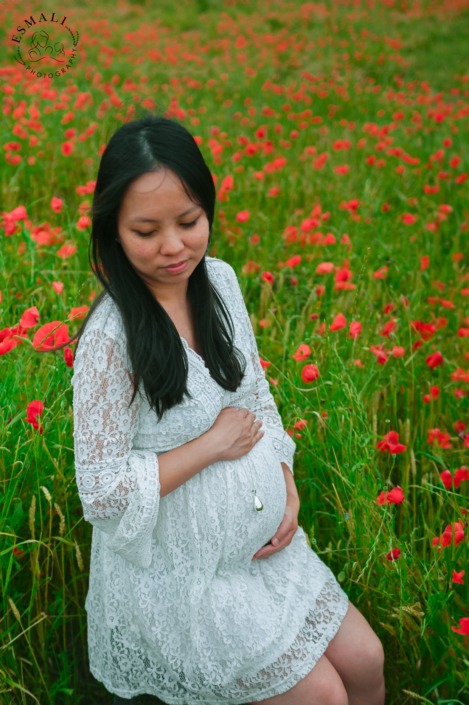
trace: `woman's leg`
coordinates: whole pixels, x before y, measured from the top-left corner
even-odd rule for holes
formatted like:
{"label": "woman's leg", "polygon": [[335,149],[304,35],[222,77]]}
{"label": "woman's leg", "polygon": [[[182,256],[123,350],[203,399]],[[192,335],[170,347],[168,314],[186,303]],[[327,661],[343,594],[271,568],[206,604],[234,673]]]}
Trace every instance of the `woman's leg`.
{"label": "woman's leg", "polygon": [[349,699],[349,705],[385,705],[385,685],[383,672],[384,658],[384,651],[380,640],[364,617],[350,601],[349,607],[346,615],[337,633],[326,649],[325,654],[339,674],[346,689]]}

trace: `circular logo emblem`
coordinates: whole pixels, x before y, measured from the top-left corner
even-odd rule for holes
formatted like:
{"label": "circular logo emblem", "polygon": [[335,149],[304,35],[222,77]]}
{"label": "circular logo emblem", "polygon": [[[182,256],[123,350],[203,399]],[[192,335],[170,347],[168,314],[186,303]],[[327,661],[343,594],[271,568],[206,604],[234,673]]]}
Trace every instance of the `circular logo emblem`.
{"label": "circular logo emblem", "polygon": [[47,14],[32,15],[16,28],[16,33],[12,36],[11,41],[14,45],[15,60],[23,66],[27,72],[38,78],[44,77],[57,78],[64,75],[76,64],[79,35],[78,31],[74,32],[66,23],[67,16],[57,17],[55,12]]}

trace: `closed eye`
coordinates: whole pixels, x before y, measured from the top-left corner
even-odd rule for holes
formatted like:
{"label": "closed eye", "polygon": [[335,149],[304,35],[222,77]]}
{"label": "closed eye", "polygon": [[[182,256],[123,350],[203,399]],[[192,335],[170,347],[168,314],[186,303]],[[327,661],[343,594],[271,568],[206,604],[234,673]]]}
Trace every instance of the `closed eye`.
{"label": "closed eye", "polygon": [[[195,226],[198,220],[198,219],[195,220],[189,223],[181,223],[181,227],[186,228],[191,228]],[[148,233],[143,233],[138,231],[134,231],[136,234],[142,237],[149,237],[155,231],[146,232]]]}
{"label": "closed eye", "polygon": [[190,223],[182,223],[181,225],[184,227],[189,228],[194,227],[197,222],[198,219],[197,219]]}

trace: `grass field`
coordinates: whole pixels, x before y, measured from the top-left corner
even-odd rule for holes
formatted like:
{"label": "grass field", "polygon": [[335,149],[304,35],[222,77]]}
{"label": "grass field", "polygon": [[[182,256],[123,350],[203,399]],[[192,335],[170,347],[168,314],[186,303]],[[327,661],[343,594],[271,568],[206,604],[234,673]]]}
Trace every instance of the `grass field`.
{"label": "grass field", "polygon": [[[113,699],[88,671],[85,610],[92,526],[84,521],[74,478],[72,392],[73,350],[38,352],[33,337],[48,323],[63,322],[71,339],[81,323],[71,309],[86,310],[101,289],[88,263],[88,212],[101,153],[114,129],[144,108],[154,108],[181,121],[195,136],[217,184],[217,207],[211,255],[230,262],[239,276],[269,381],[285,426],[297,444],[295,477],[301,502],[299,521],[317,551],[384,643],[389,703],[469,703],[469,575],[464,573],[468,562],[469,414],[469,1],[242,2],[70,3],[33,2],[28,8],[6,0],[0,3],[0,93],[2,97],[0,195],[0,381],[0,704],[101,704]],[[34,76],[17,60],[12,36],[28,15],[55,12],[66,17],[77,42],[75,63],[65,75],[51,79]]]}

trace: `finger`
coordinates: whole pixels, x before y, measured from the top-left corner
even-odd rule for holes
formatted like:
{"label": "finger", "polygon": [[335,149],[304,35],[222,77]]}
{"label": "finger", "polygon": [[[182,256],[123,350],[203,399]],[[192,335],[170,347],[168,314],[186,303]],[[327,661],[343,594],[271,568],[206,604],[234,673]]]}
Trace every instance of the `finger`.
{"label": "finger", "polygon": [[272,540],[272,547],[263,547],[255,556],[264,555],[270,555],[277,552],[281,550],[290,544],[297,530],[292,529],[283,537],[281,541],[279,541],[278,545],[274,545],[273,543],[275,536]]}
{"label": "finger", "polygon": [[[289,544],[295,532],[291,527],[286,534],[279,535],[281,534],[277,533],[272,539],[272,546],[278,551],[279,548],[283,548]],[[278,540],[278,543],[275,542]]]}
{"label": "finger", "polygon": [[267,557],[274,554],[278,552],[290,544],[292,539],[295,531],[291,530],[287,535],[284,540],[275,547],[262,547],[254,556],[252,560]]}
{"label": "finger", "polygon": [[264,549],[256,554],[254,558],[255,560],[267,558],[276,553],[284,546],[280,546],[280,547],[274,550],[275,549],[269,549],[271,550]]}
{"label": "finger", "polygon": [[277,552],[277,549],[273,550],[272,547],[268,548],[263,548],[258,551],[254,556],[253,559],[256,559],[264,557],[271,555],[276,552]]}

